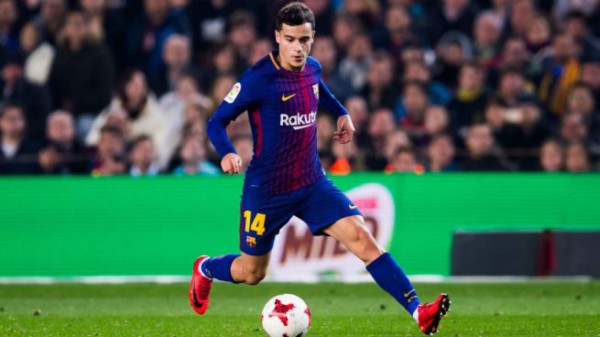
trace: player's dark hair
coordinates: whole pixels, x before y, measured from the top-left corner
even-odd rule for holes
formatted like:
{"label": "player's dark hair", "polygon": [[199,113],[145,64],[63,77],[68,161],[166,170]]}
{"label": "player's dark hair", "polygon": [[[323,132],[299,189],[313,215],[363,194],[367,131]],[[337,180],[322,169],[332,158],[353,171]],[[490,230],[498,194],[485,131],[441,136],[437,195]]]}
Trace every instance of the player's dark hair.
{"label": "player's dark hair", "polygon": [[281,31],[283,23],[290,26],[295,26],[302,25],[308,22],[311,24],[313,30],[315,30],[315,18],[313,12],[304,4],[300,2],[291,2],[279,10],[277,14],[276,21],[276,30]]}

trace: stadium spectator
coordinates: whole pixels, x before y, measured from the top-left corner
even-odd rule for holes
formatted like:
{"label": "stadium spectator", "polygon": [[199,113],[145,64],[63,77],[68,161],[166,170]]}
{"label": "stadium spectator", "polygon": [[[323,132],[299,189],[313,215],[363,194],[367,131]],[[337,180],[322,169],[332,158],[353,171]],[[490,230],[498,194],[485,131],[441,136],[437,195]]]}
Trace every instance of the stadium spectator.
{"label": "stadium spectator", "polygon": [[403,64],[407,64],[411,62],[421,62],[430,65],[432,61],[432,56],[435,55],[419,45],[415,44],[409,44],[403,48],[403,50],[400,59]]}
{"label": "stadium spectator", "polygon": [[515,68],[506,68],[501,73],[496,93],[496,97],[501,104],[506,107],[514,107],[521,101],[532,97],[531,93],[527,90],[528,84],[522,72]]}
{"label": "stadium spectator", "polygon": [[[500,71],[508,69],[514,69],[521,72],[526,77],[531,77],[536,72],[540,71],[540,69],[536,69],[531,63],[530,59],[530,55],[527,49],[525,41],[521,38],[517,37],[509,37],[504,43],[500,57],[487,66],[492,74],[490,77],[492,83],[497,84]],[[536,65],[540,67],[542,65]]]}
{"label": "stadium spectator", "polygon": [[587,85],[591,88],[593,94],[594,100],[596,104],[600,104],[600,58],[589,58],[584,61],[582,65],[581,81]]}
{"label": "stadium spectator", "polygon": [[69,112],[59,110],[52,113],[48,116],[47,128],[46,132],[48,143],[40,152],[39,162],[42,169],[46,174],[82,174],[90,172],[91,165],[87,151],[75,138],[75,127],[73,117]]}
{"label": "stadium spectator", "polygon": [[595,99],[590,88],[584,83],[579,82],[572,85],[569,90],[566,103],[566,112],[571,113],[580,114],[586,118],[590,118],[597,114],[596,105]]}
{"label": "stadium spectator", "polygon": [[411,82],[405,84],[402,93],[402,98],[400,106],[402,110],[396,109],[396,118],[402,126],[402,127],[406,129],[409,134],[417,136],[419,134],[423,133],[424,123],[424,117],[425,111],[429,103],[426,90],[423,84],[419,82]]}
{"label": "stadium spectator", "polygon": [[[374,63],[393,62],[389,55],[381,53],[375,56],[373,54],[372,47],[368,37],[366,34],[359,34],[354,36],[349,40],[347,54],[340,62],[339,67],[339,73],[341,78],[351,84],[353,90],[357,92],[363,90],[367,84],[370,71]],[[389,59],[388,61],[384,61],[385,57]],[[389,71],[393,71],[392,67]]]}
{"label": "stadium spectator", "polygon": [[[520,112],[515,109],[508,109],[502,105],[500,101],[496,99],[491,99],[488,103],[485,112],[485,123],[490,127],[494,137],[495,142],[502,147],[515,147],[513,143],[517,140],[519,132],[515,117],[520,119]],[[468,126],[459,130],[459,139],[466,139],[468,132]]]}
{"label": "stadium spectator", "polygon": [[81,8],[88,23],[91,35],[99,38],[110,49],[112,58],[117,73],[122,73],[125,69],[127,60],[126,59],[127,24],[125,16],[121,11],[114,9],[108,7],[108,0],[79,0]]}
{"label": "stadium spectator", "polygon": [[185,126],[185,113],[186,107],[190,104],[196,103],[205,107],[211,105],[210,99],[199,92],[198,85],[194,76],[183,74],[177,79],[176,90],[165,94],[159,101],[160,110],[164,115],[164,120],[169,123],[163,127],[169,130],[167,138],[168,142],[169,152],[174,153],[182,137],[182,132]]}
{"label": "stadium spectator", "polygon": [[196,78],[190,74],[183,73],[178,79],[173,90],[166,93],[160,98],[159,103],[161,109],[172,124],[181,126],[183,124],[185,108],[189,103],[196,102],[205,106],[209,106],[212,104],[211,100],[200,92]]}
{"label": "stadium spectator", "polygon": [[[222,76],[232,76],[237,75],[237,70],[239,63],[239,59],[234,46],[230,43],[220,43],[215,45],[209,57],[210,59],[209,67],[204,69],[202,75],[202,89],[205,91],[210,91],[219,77]],[[217,105],[220,101],[214,103]]]}
{"label": "stadium spectator", "polygon": [[[512,154],[507,155],[509,159],[517,164],[521,170],[528,171],[532,171],[536,169],[537,163],[537,156],[538,150],[546,139],[550,136],[550,128],[542,117],[542,110],[534,101],[526,101],[519,104],[517,110],[518,115],[516,123],[518,130],[516,137],[512,142]],[[508,150],[508,146],[504,147]]]}
{"label": "stadium spectator", "polygon": [[189,175],[195,175],[214,176],[219,174],[220,170],[213,164],[207,160],[207,152],[205,143],[205,139],[203,140],[195,136],[187,136],[182,141],[179,152],[179,157],[181,158],[182,164],[178,166],[173,170],[173,174],[180,176]]}
{"label": "stadium spectator", "polygon": [[475,22],[473,34],[474,38],[473,45],[473,51],[474,55],[482,65],[488,66],[498,55],[501,43],[503,25],[502,18],[495,12],[490,10],[478,14]]}
{"label": "stadium spectator", "polygon": [[168,0],[144,0],[144,11],[137,16],[129,26],[127,45],[127,53],[128,65],[142,69],[145,73],[150,78],[155,74],[159,73],[163,70],[165,65],[162,56],[164,46],[169,36],[178,33],[190,36],[190,30],[189,23],[186,16],[182,13],[171,9]]}
{"label": "stadium spectator", "polygon": [[191,1],[188,7],[187,14],[192,25],[194,50],[199,51],[211,47],[212,44],[223,39],[225,35],[227,23],[227,19],[236,8],[236,1],[232,0],[210,0],[206,1]]}
{"label": "stadium spectator", "polygon": [[331,149],[332,144],[335,130],[335,125],[333,120],[330,115],[326,114],[317,114],[317,150],[321,151],[325,149]]}
{"label": "stadium spectator", "polygon": [[426,155],[425,166],[427,171],[434,172],[449,172],[456,171],[460,168],[454,159],[455,153],[455,147],[451,137],[446,134],[437,134],[432,138],[427,147],[425,155]]}
{"label": "stadium spectator", "polygon": [[538,93],[539,99],[547,105],[550,111],[556,115],[563,115],[565,106],[567,93],[571,85],[577,81],[581,74],[581,67],[578,58],[578,49],[572,36],[565,33],[560,33],[554,37],[551,49],[551,55],[545,60],[544,73],[538,88]]}
{"label": "stadium spectator", "polygon": [[456,31],[470,37],[472,33],[476,10],[475,6],[472,4],[470,0],[442,0],[442,6],[436,6],[431,13],[429,24],[429,43],[433,46],[438,44],[442,37],[447,32]]}
{"label": "stadium spectator", "polygon": [[51,109],[51,99],[50,94],[46,88],[32,83],[23,76],[23,58],[17,53],[11,53],[6,55],[0,80],[0,89],[1,97],[3,102],[10,102],[20,106],[25,114],[25,118],[28,122],[27,129],[27,137],[39,143],[43,141],[45,137],[45,128],[46,119]]}
{"label": "stadium spectator", "polygon": [[[269,38],[261,38],[251,45],[250,55],[247,59],[246,66],[249,67],[253,65],[266,55],[271,52],[274,48],[273,44]],[[332,46],[334,53],[336,47]],[[315,51],[314,44],[313,46],[313,52]],[[316,45],[316,39],[315,42]]]}
{"label": "stadium spectator", "polygon": [[132,141],[132,145],[129,156],[131,164],[129,168],[129,174],[133,176],[152,175],[156,175],[160,172],[160,168],[156,161],[156,153],[152,138],[147,135],[140,135]]}
{"label": "stadium spectator", "polygon": [[193,135],[195,136],[202,137],[206,137],[206,125],[205,121],[208,119],[209,110],[211,106],[210,104],[203,104],[198,101],[193,101],[188,103],[184,111],[184,117],[183,136]]}
{"label": "stadium spectator", "polygon": [[436,49],[437,59],[436,57],[436,62],[433,66],[434,79],[440,82],[451,90],[456,88],[460,66],[471,59],[471,53],[472,47],[467,37],[456,32],[449,32],[441,39]]}
{"label": "stadium spectator", "polygon": [[394,76],[395,64],[393,59],[389,53],[382,51],[380,51],[374,54],[373,61],[369,66],[367,76],[367,82],[360,92],[363,97],[367,100],[368,105],[371,110],[381,108],[394,109],[397,101],[397,96],[399,91],[394,81]]}
{"label": "stadium spectator", "polygon": [[21,47],[20,52],[25,58],[24,73],[25,78],[33,83],[41,86],[46,85],[48,78],[56,52],[54,47],[48,42],[41,40],[38,32],[34,24],[30,22],[22,27],[20,34]]}
{"label": "stadium spectator", "polygon": [[559,134],[563,141],[570,143],[574,143],[585,142],[589,135],[589,129],[587,124],[586,124],[584,116],[578,114],[570,113],[562,117],[559,132]]}
{"label": "stadium spectator", "polygon": [[491,7],[489,10],[495,13],[500,19],[502,23],[502,27],[503,33],[506,33],[508,21],[508,19],[510,11],[510,6],[511,1],[507,0],[491,0]]}
{"label": "stadium spectator", "polygon": [[252,46],[257,39],[256,20],[252,13],[242,10],[238,10],[230,15],[228,26],[228,39],[235,48],[236,53],[246,60],[250,55]]}
{"label": "stadium spectator", "polygon": [[353,142],[345,144],[341,144],[337,142],[333,142],[332,147],[332,152],[334,160],[328,170],[331,174],[343,175],[351,173],[351,172],[363,169],[363,158],[361,158],[358,149],[357,144]]}
{"label": "stadium spectator", "polygon": [[383,25],[376,32],[372,38],[374,42],[374,46],[378,49],[382,49],[386,50],[392,54],[394,58],[399,59],[405,46],[409,44],[419,43],[412,32],[412,19],[406,7],[398,5],[389,7],[386,11]]}
{"label": "stadium spectator", "polygon": [[444,106],[436,105],[432,105],[427,107],[424,113],[424,119],[422,133],[417,135],[413,135],[413,141],[417,146],[419,148],[426,145],[434,138],[438,135],[447,133],[449,130],[449,115],[447,110]]}
{"label": "stadium spectator", "polygon": [[525,40],[528,51],[534,62],[542,62],[545,57],[551,52],[550,46],[552,41],[552,34],[551,25],[547,17],[540,15],[535,15],[532,20],[527,24],[527,28],[525,36]]}
{"label": "stadium spectator", "polygon": [[394,155],[399,148],[412,148],[412,142],[407,132],[401,128],[397,128],[385,134],[384,154],[387,165],[384,168],[384,172],[392,172],[393,170],[390,164],[393,160]]}
{"label": "stadium spectator", "polygon": [[125,158],[126,148],[126,143],[124,133],[118,127],[106,125],[100,131],[99,140],[97,144],[95,154],[92,161],[92,175],[97,176],[105,175],[124,174],[126,170],[126,162]]}
{"label": "stadium spectator", "polygon": [[533,0],[514,0],[511,4],[510,9],[508,33],[510,35],[516,36],[524,38],[527,32],[528,25],[533,19],[537,12],[535,5]]}
{"label": "stadium spectator", "polygon": [[41,41],[49,42],[52,46],[56,44],[56,38],[63,24],[64,16],[67,9],[67,3],[63,0],[41,0],[39,12],[32,20],[32,21],[36,28]]}
{"label": "stadium spectator", "polygon": [[2,0],[0,3],[0,47],[5,51],[14,52],[19,50],[20,43],[19,38],[19,33],[17,29],[18,10],[14,0]]}
{"label": "stadium spectator", "polygon": [[404,67],[402,79],[403,83],[414,82],[422,82],[426,87],[428,96],[431,104],[447,105],[452,98],[452,92],[444,85],[436,81],[432,81],[431,74],[431,70],[423,60],[411,60],[403,62]]}
{"label": "stadium spectator", "polygon": [[332,35],[337,47],[343,57],[348,53],[351,42],[355,36],[363,31],[363,27],[358,19],[352,15],[341,13],[336,16],[336,17],[333,23],[333,31]]}
{"label": "stadium spectator", "polygon": [[460,130],[474,123],[483,121],[485,108],[489,98],[484,85],[485,81],[485,76],[484,69],[475,63],[467,63],[461,66],[459,74],[458,86],[454,96],[448,105],[452,127],[455,130]]}
{"label": "stadium spectator", "polygon": [[153,151],[156,152],[158,160],[157,162],[160,168],[166,167],[171,157],[173,149],[172,145],[173,139],[168,137],[173,137],[169,132],[170,128],[170,124],[161,110],[159,105],[154,95],[149,92],[144,74],[138,70],[133,70],[125,73],[122,83],[117,94],[113,99],[109,106],[96,118],[91,129],[86,138],[86,144],[91,146],[98,142],[100,129],[105,125],[110,115],[115,111],[125,110],[129,126],[126,138],[131,140],[143,135],[151,136],[153,143]]}
{"label": "stadium spectator", "polygon": [[374,111],[370,114],[367,132],[370,138],[370,143],[363,150],[365,153],[365,165],[369,170],[380,171],[384,169],[387,163],[387,160],[385,155],[386,137],[388,133],[395,129],[396,125],[393,113],[390,109],[382,108]]}
{"label": "stadium spectator", "polygon": [[186,36],[179,34],[172,34],[165,42],[162,56],[165,66],[160,73],[153,74],[149,80],[151,89],[158,98],[168,92],[176,89],[179,78],[185,75],[187,75],[199,78],[201,71],[191,64],[191,50],[190,41]]}
{"label": "stadium spectator", "polygon": [[58,48],[51,70],[48,81],[55,107],[72,112],[76,120],[77,135],[82,139],[89,130],[94,119],[98,114],[110,101],[111,89],[114,79],[113,75],[114,69],[111,61],[109,52],[101,42],[90,33],[88,24],[82,12],[72,11],[67,14],[65,23],[57,38]]}
{"label": "stadium spectator", "polygon": [[584,145],[580,142],[574,142],[567,145],[565,152],[565,166],[567,172],[588,172],[591,168],[589,156]]}
{"label": "stadium spectator", "polygon": [[379,2],[376,0],[345,0],[342,5],[341,12],[356,17],[360,21],[362,26],[368,31],[372,30],[377,24],[380,17],[380,10],[381,10]]}
{"label": "stadium spectator", "polygon": [[566,13],[563,19],[563,26],[566,33],[573,37],[580,51],[580,55],[582,59],[586,59],[596,56],[600,50],[600,45],[598,42],[597,38],[592,35],[586,25],[587,18],[584,12],[577,10],[571,10]]}
{"label": "stadium spectator", "polygon": [[418,161],[416,155],[413,149],[409,148],[402,147],[397,149],[393,156],[389,166],[388,172],[415,172],[422,173],[423,169],[422,165]]}
{"label": "stadium spectator", "polygon": [[509,171],[512,167],[508,162],[497,153],[497,149],[495,148],[494,139],[490,127],[486,124],[481,123],[472,125],[469,130],[466,141],[468,152],[468,156],[463,162],[461,166],[462,170],[467,171]]}
{"label": "stadium spectator", "polygon": [[554,139],[548,139],[541,147],[539,157],[539,166],[541,171],[548,172],[559,172],[563,170],[564,166],[564,151],[563,147],[559,141]]}
{"label": "stadium spectator", "polygon": [[[369,134],[372,111],[387,107],[394,112],[395,120],[406,122],[409,115],[418,117],[416,125],[408,125],[415,151],[428,162],[427,148],[431,139],[440,132],[451,135],[462,160],[467,132],[473,125],[485,121],[491,129],[497,149],[522,170],[538,169],[541,146],[548,137],[560,137],[565,143],[582,142],[591,163],[600,159],[600,75],[599,9],[587,7],[593,0],[580,1],[488,0],[484,1],[450,0],[420,2],[409,0],[355,0],[349,1],[307,0],[307,4],[315,11],[319,35],[313,45],[313,55],[321,62],[323,79],[337,97],[346,102],[355,124],[356,151],[325,144],[318,150],[332,163],[347,163],[333,166],[335,172],[346,172],[367,169],[381,170],[391,158],[374,145],[384,143]],[[284,5],[280,0],[208,0],[204,1],[172,0],[117,1],[107,0],[46,0],[27,2],[0,0],[0,42],[3,46],[0,55],[2,103],[22,105],[27,123],[27,139],[43,145],[50,109],[65,109],[79,120],[78,129],[86,129],[84,114],[103,114],[96,119],[91,144],[97,143],[102,125],[115,126],[129,141],[142,134],[152,135],[162,170],[169,172],[179,164],[176,146],[187,134],[205,138],[205,122],[213,107],[220,103],[238,79],[241,69],[252,65],[273,49],[273,26],[267,18]],[[118,93],[109,104],[110,95],[124,90],[100,68],[114,69],[119,78],[124,77],[126,66],[139,64],[148,75],[150,86],[161,98],[159,106],[147,89],[139,90],[141,99],[120,101]],[[227,131],[233,136],[249,137],[248,115],[243,113]],[[93,109],[80,106],[91,99],[87,92],[104,100]],[[433,131],[443,125],[443,109],[450,111],[450,126],[442,131]],[[113,157],[116,170],[127,163],[127,156],[120,155]],[[90,49],[101,49],[103,56],[91,61],[86,56]],[[159,110],[161,117],[148,124],[146,111]],[[49,162],[58,160],[59,152],[54,149],[43,156]],[[103,82],[103,89],[92,88],[89,84]],[[163,143],[154,138],[164,130]],[[396,126],[394,121],[386,129],[394,130]],[[213,157],[213,149],[207,148],[209,157]],[[415,89],[418,81],[425,90]]]}
{"label": "stadium spectator", "polygon": [[38,145],[26,137],[26,118],[22,108],[20,106],[12,104],[6,104],[0,111],[0,175],[29,174],[36,174],[40,171],[37,160]]}
{"label": "stadium spectator", "polygon": [[[337,67],[337,51],[335,47],[334,40],[328,36],[322,36],[320,37],[316,37],[312,48],[312,55],[321,63],[322,69],[321,78],[330,90],[339,100],[343,102],[355,92],[349,82],[343,79]],[[267,54],[268,52],[262,55],[261,57]]]}
{"label": "stadium spectator", "polygon": [[[596,0],[580,0],[576,1],[570,0],[558,0],[554,2],[554,8],[553,13],[555,18],[559,20],[568,21],[571,13],[578,13],[577,15],[578,19],[580,17],[579,13],[592,13],[596,8],[597,10],[598,5]],[[584,17],[585,20],[585,14]]]}
{"label": "stadium spectator", "polygon": [[319,35],[324,36],[330,36],[332,32],[331,25],[333,21],[335,16],[335,12],[333,6],[333,1],[329,0],[305,0],[305,4],[313,11],[315,18],[315,27]]}

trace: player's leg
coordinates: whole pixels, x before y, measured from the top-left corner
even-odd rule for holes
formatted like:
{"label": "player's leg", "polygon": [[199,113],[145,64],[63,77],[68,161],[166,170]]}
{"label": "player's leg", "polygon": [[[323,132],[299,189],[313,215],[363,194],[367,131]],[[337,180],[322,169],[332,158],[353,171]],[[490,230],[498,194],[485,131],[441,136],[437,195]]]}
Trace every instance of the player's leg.
{"label": "player's leg", "polygon": [[234,283],[242,283],[252,285],[258,284],[266,275],[268,265],[270,257],[270,253],[258,256],[246,254],[242,252],[241,254],[232,254],[203,259],[198,266],[198,271],[204,276],[211,279],[216,279],[227,282]]}
{"label": "player's leg", "polygon": [[307,223],[314,234],[325,233],[337,239],[366,264],[366,268],[379,286],[395,298],[415,319],[424,333],[428,334],[437,330],[440,318],[447,313],[450,303],[447,294],[441,294],[436,301],[430,304],[420,304],[417,293],[411,282],[391,255],[383,250],[365,227],[364,220],[361,213],[345,195],[327,179],[315,185],[313,193],[305,202],[302,209],[297,215]]}
{"label": "player's leg", "polygon": [[292,211],[295,204],[294,194],[263,198],[251,192],[245,191],[242,200],[242,204],[240,208],[240,246],[241,254],[231,254],[214,257],[202,256],[195,261],[189,295],[192,307],[198,314],[204,314],[208,307],[210,291],[213,279],[234,283],[242,283],[252,285],[257,284],[265,277],[269,260],[275,237],[281,227],[287,223],[292,216]]}
{"label": "player's leg", "polygon": [[236,259],[235,259],[231,267],[231,273],[233,280],[237,283],[242,283],[250,285],[255,285],[262,281],[266,275],[271,253],[264,254],[266,255],[255,256],[243,253]]}
{"label": "player's leg", "polygon": [[242,252],[241,254],[232,254],[214,257],[202,256],[197,259],[194,266],[189,292],[190,303],[193,309],[199,314],[204,314],[208,308],[210,297],[210,293],[213,279],[217,279],[223,281],[233,283],[242,283],[252,285],[258,284],[265,277],[269,261],[270,253],[257,256],[250,255]]}
{"label": "player's leg", "polygon": [[324,229],[324,233],[331,236],[342,243],[343,245],[365,263],[368,271],[379,286],[391,295],[413,316],[420,302],[417,293],[410,281],[391,255],[385,251],[375,240],[371,234],[366,228],[362,216],[348,216],[337,221],[330,226]]}
{"label": "player's leg", "polygon": [[337,221],[332,225],[324,229],[325,233],[337,239],[359,258],[367,264],[366,268],[379,286],[391,295],[413,316],[422,332],[428,335],[437,332],[440,320],[447,312],[451,303],[447,294],[440,294],[434,302],[421,305],[415,288],[392,256],[381,248],[370,233],[365,227],[362,216],[348,216]]}

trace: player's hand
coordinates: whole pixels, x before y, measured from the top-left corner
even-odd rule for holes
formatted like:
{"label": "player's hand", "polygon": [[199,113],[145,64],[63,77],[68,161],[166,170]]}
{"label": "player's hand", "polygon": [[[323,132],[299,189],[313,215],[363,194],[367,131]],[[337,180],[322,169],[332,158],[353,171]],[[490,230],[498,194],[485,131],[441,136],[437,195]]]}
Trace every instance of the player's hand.
{"label": "player's hand", "polygon": [[348,143],[352,140],[354,132],[355,132],[355,128],[351,119],[349,115],[343,115],[338,118],[337,123],[337,129],[334,133],[334,139],[342,144]]}
{"label": "player's hand", "polygon": [[234,153],[230,153],[223,157],[221,161],[221,165],[223,172],[231,174],[236,174],[240,173],[241,165],[242,167],[242,162],[241,157]]}

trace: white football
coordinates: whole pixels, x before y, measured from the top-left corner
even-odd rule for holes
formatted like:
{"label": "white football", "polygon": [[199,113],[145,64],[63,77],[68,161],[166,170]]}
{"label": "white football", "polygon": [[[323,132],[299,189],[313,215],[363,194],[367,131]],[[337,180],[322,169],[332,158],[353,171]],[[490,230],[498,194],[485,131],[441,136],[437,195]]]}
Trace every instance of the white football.
{"label": "white football", "polygon": [[269,300],[264,307],[261,314],[262,326],[269,337],[301,337],[306,336],[308,330],[311,325],[311,314],[309,309],[305,302],[297,296],[290,294],[282,294],[274,297]]}

